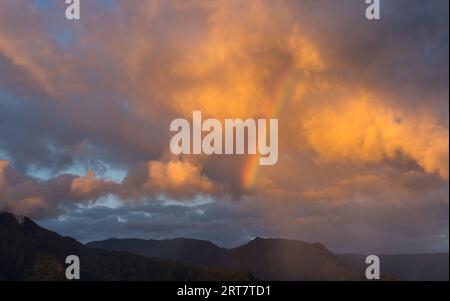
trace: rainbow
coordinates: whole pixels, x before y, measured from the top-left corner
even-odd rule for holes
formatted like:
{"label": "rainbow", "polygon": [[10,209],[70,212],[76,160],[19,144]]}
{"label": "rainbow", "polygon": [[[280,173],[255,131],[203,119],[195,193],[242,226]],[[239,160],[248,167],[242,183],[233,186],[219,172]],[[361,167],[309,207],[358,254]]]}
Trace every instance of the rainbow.
{"label": "rainbow", "polygon": [[[273,108],[270,111],[268,118],[278,118],[281,113],[284,106],[291,98],[294,90],[296,79],[295,73],[293,68],[288,68],[279,78],[271,95],[271,103],[273,104]],[[259,160],[260,154],[250,155],[245,164],[242,176],[242,184],[243,188],[247,190],[251,190],[254,186],[256,182],[258,174],[259,166]]]}

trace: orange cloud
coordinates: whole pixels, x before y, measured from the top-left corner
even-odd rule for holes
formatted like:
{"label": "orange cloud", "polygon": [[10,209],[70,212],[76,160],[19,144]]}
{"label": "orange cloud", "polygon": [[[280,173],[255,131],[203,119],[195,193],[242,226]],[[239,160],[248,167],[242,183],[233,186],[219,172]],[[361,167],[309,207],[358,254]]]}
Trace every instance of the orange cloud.
{"label": "orange cloud", "polygon": [[57,215],[65,210],[62,205],[71,205],[79,203],[94,202],[101,198],[112,194],[119,196],[124,200],[137,200],[154,198],[163,195],[179,200],[190,200],[201,195],[217,195],[222,192],[220,186],[203,175],[201,167],[193,163],[174,160],[164,163],[157,161],[152,161],[138,166],[129,173],[123,183],[118,183],[97,178],[92,169],[84,176],[61,175],[47,181],[40,181],[32,177],[23,174],[11,167],[9,161],[0,160],[0,210],[10,211],[17,214],[39,217]]}
{"label": "orange cloud", "polygon": [[[0,52],[31,75],[53,99],[70,102],[71,98],[87,98],[82,111],[90,112],[90,100],[100,108],[105,105],[103,97],[117,98],[121,109],[141,117],[136,127],[113,115],[101,116],[116,123],[112,124],[82,119],[71,111],[78,103],[65,107],[63,103],[57,108],[71,116],[75,133],[64,133],[60,136],[82,136],[95,131],[99,141],[114,140],[120,135],[122,145],[135,145],[141,152],[130,152],[132,156],[142,155],[135,162],[149,162],[130,172],[128,178],[119,189],[107,186],[91,172],[71,182],[72,194],[83,198],[87,195],[101,195],[105,191],[116,191],[124,198],[155,195],[162,192],[178,198],[191,197],[197,193],[214,193],[219,188],[202,172],[203,157],[196,164],[180,161],[160,162],[161,158],[147,155],[150,151],[159,155],[165,153],[169,146],[168,116],[192,116],[192,111],[201,110],[205,117],[225,118],[278,117],[280,121],[280,159],[292,162],[294,158],[311,150],[306,159],[319,158],[304,170],[304,174],[316,174],[323,164],[329,166],[328,174],[322,174],[325,181],[333,177],[334,161],[363,168],[370,163],[382,167],[394,160],[412,160],[426,173],[437,173],[444,179],[448,179],[448,119],[443,120],[427,110],[424,99],[414,108],[398,104],[404,100],[393,90],[386,92],[364,80],[365,70],[371,63],[357,52],[356,38],[336,37],[302,17],[299,11],[307,11],[312,8],[295,2],[217,0],[213,1],[143,1],[136,7],[125,1],[120,1],[114,14],[97,14],[90,9],[77,27],[76,46],[62,51],[46,32],[48,26],[38,12],[27,6],[22,12],[30,17],[22,24],[9,16],[18,15],[18,7],[5,2],[0,5]],[[286,163],[282,172],[267,167],[257,187],[261,192],[266,180],[274,185],[283,186],[276,178],[290,172],[291,164]],[[288,189],[274,186],[272,197],[298,195],[297,184]],[[155,131],[157,139],[146,139],[139,126],[145,124]],[[396,58],[394,49],[381,49],[378,60],[388,51],[387,62]],[[331,40],[337,44],[327,50],[325,40]],[[341,60],[342,48],[351,54]],[[211,170],[215,174],[228,174],[220,170]],[[242,171],[248,164],[240,162]],[[231,176],[221,180],[232,182]],[[90,139],[93,145],[100,142]],[[223,170],[229,167],[218,164]],[[359,62],[361,69],[354,67]]]}
{"label": "orange cloud", "polygon": [[181,198],[188,198],[200,194],[212,194],[216,189],[215,185],[205,176],[202,174],[200,167],[188,162],[176,161],[171,161],[167,163],[163,163],[158,161],[152,161],[148,163],[148,178],[143,187],[144,190],[151,193],[159,192],[168,194],[169,196]]}
{"label": "orange cloud", "polygon": [[444,179],[448,179],[448,149],[449,131],[432,116],[424,113],[416,113],[394,109],[377,101],[374,96],[364,94],[360,96],[337,101],[332,104],[312,107],[303,119],[304,133],[308,142],[319,155],[321,160],[326,162],[333,161],[347,161],[367,163],[379,163],[386,159],[395,159],[402,155],[416,162],[427,172],[431,173],[436,172]]}
{"label": "orange cloud", "polygon": [[90,199],[95,200],[102,196],[110,194],[114,192],[118,189],[118,184],[114,182],[98,179],[93,171],[89,170],[86,176],[78,177],[74,178],[71,183],[70,188],[70,198],[78,200],[83,200]]}

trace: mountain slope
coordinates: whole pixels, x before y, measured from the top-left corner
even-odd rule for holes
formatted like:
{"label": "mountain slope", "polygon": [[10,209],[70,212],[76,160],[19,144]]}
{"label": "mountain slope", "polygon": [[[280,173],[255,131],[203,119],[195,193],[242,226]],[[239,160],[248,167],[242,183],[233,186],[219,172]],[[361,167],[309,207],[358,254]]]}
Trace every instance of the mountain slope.
{"label": "mountain slope", "polygon": [[229,251],[221,265],[232,268],[240,267],[244,270],[250,271],[259,277],[269,280],[362,280],[362,273],[361,275],[346,266],[333,254],[322,245],[317,243],[311,244],[300,241],[296,241],[283,239],[269,239],[255,238],[247,244]]}
{"label": "mountain slope", "polygon": [[[158,240],[126,239],[111,239],[87,243],[88,247],[125,251],[146,256],[173,259],[192,265],[224,267],[248,271],[259,278],[266,280],[364,280],[366,266],[365,261],[366,255],[334,255],[321,244],[310,244],[299,241],[280,239],[268,239],[256,238],[245,245],[234,249],[227,249],[221,248],[207,241],[188,239]],[[448,254],[391,255],[380,255],[382,277],[386,280],[430,280],[449,281],[449,258]]]}
{"label": "mountain slope", "polygon": [[113,239],[88,243],[88,247],[125,251],[146,256],[158,257],[168,259],[175,259],[191,265],[223,267],[248,271],[260,278],[266,280],[362,280],[364,274],[343,264],[340,260],[322,245],[282,239],[268,239],[256,238],[247,244],[237,248],[228,250],[217,246],[209,242],[190,239],[161,240],[121,239]]}
{"label": "mountain slope", "polygon": [[191,265],[202,266],[206,266],[217,265],[226,254],[227,250],[219,247],[208,241],[196,240],[194,239],[182,238],[162,240],[125,239],[115,239],[113,238],[102,241],[96,241],[85,244],[87,246],[93,248],[121,251],[132,253],[148,257],[156,257],[180,261]]}
{"label": "mountain slope", "polygon": [[123,252],[102,250],[89,248],[69,237],[63,237],[55,233],[42,228],[26,217],[17,217],[8,213],[0,213],[0,280],[65,280],[65,258],[69,255],[76,255],[80,258],[81,274],[81,280],[213,280],[250,280],[254,278],[248,273],[234,272],[222,269],[191,267],[176,262],[160,259],[145,257]]}

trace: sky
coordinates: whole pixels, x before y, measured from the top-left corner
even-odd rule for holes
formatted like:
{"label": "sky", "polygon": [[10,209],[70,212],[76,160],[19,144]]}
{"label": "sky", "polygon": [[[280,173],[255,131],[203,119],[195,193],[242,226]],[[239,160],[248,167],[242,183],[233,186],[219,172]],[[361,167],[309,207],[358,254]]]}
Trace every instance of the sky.
{"label": "sky", "polygon": [[[420,1],[414,0],[381,1],[381,20],[365,19],[366,3],[361,0],[253,0],[185,0],[115,0],[81,1],[81,20],[66,21],[64,0],[0,0],[0,210],[28,216],[47,228],[84,242],[115,237],[132,237],[160,239],[183,237],[209,240],[223,247],[236,247],[255,237],[279,237],[322,243],[335,252],[398,253],[448,252],[449,218],[449,84],[449,4],[447,0]],[[279,160],[274,166],[259,166],[256,155],[196,155],[174,156],[170,151],[170,122],[177,118],[191,119],[194,110],[200,110],[204,118],[277,118],[279,122]]]}

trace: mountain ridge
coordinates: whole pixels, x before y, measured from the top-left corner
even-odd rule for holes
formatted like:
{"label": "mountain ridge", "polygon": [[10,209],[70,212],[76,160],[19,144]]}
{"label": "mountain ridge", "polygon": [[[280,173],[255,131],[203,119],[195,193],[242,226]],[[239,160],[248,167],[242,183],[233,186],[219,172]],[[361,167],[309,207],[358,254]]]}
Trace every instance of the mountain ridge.
{"label": "mountain ridge", "polygon": [[263,238],[257,237],[243,245],[230,249],[220,247],[208,241],[185,238],[164,240],[112,239],[87,243],[88,247],[129,252],[145,256],[172,259],[196,266],[203,266],[226,267],[232,269],[238,269],[247,271],[264,280],[363,280],[363,274],[352,267],[345,265],[331,252],[323,245],[319,243],[309,243],[278,238]]}
{"label": "mountain ridge", "polygon": [[[65,280],[65,257],[69,255],[80,256],[82,280],[275,280],[364,280],[365,254],[334,254],[321,243],[311,243],[280,238],[264,238],[258,237],[239,247],[228,249],[216,245],[210,241],[187,238],[179,238],[163,240],[129,238],[121,239],[115,238],[83,244],[74,239],[43,228],[27,217],[0,212],[0,280]],[[448,280],[448,252],[435,254],[414,254],[380,255],[383,280]]]}
{"label": "mountain ridge", "polygon": [[[366,266],[365,259],[367,255],[359,254],[334,254],[321,243],[307,243],[302,241],[279,238],[266,238],[256,237],[244,245],[229,249],[220,247],[209,241],[186,238],[180,238],[164,240],[146,239],[111,239],[89,242],[87,246],[97,248],[114,249],[139,254],[143,256],[150,256],[166,258],[175,258],[179,261],[199,266],[238,267],[247,271],[264,280],[363,280]],[[379,255],[382,263],[381,268],[386,280],[441,280],[448,281],[448,253],[437,253],[435,254],[409,254]],[[194,250],[186,251],[186,245],[180,244],[175,248],[166,245],[167,252],[162,246],[168,242],[188,242],[192,245],[198,242],[210,247],[209,254],[204,257],[203,252]],[[292,255],[284,254],[270,258],[267,254],[280,252],[284,250],[295,249],[295,245],[298,249],[303,249],[303,253],[294,251],[296,257],[307,256],[306,260],[295,259]],[[138,248],[123,243],[127,241],[132,241],[140,247]],[[266,255],[261,257],[258,252],[265,249]],[[272,267],[268,266],[268,262],[277,262]],[[307,252],[308,249],[313,250],[312,254]],[[183,256],[183,254],[194,254],[191,256]],[[252,252],[247,250],[252,248],[256,249]],[[326,276],[327,273],[334,276]],[[153,247],[157,244],[158,248]]]}
{"label": "mountain ridge", "polygon": [[65,258],[70,255],[77,255],[80,260],[81,280],[121,280],[125,281],[136,280],[176,280],[180,281],[191,280],[254,280],[253,276],[249,273],[219,268],[211,268],[191,267],[179,262],[156,258],[149,258],[130,253],[89,248],[70,237],[64,237],[54,232],[41,227],[26,217],[19,218],[11,213],[0,212],[0,280],[65,280]]}

